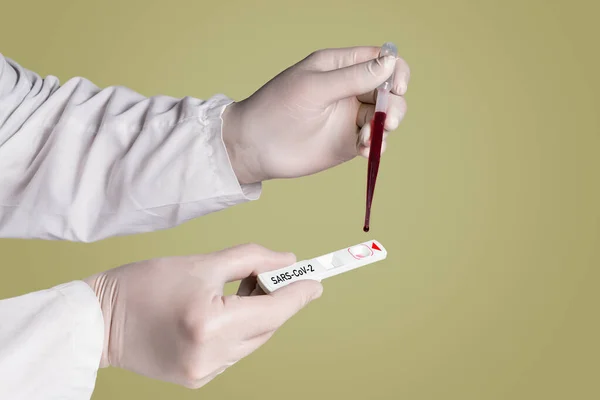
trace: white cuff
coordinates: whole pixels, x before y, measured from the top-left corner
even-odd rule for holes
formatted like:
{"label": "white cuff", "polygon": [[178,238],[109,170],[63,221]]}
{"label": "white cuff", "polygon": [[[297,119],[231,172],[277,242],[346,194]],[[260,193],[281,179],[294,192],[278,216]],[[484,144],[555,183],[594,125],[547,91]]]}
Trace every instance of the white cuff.
{"label": "white cuff", "polygon": [[222,116],[227,106],[234,102],[224,95],[216,95],[209,100],[209,104],[206,108],[205,118],[208,124],[208,130],[209,140],[215,150],[210,156],[212,160],[212,166],[216,175],[219,177],[220,185],[223,194],[234,198],[239,197],[239,201],[252,201],[256,200],[260,197],[262,189],[262,183],[240,185],[232,166],[223,138],[223,121]]}
{"label": "white cuff", "polygon": [[102,353],[104,337],[104,323],[99,302],[90,287],[84,281],[75,281],[52,288],[0,301],[0,385],[0,398],[15,400],[31,400],[57,398],[68,400],[79,400],[91,398]]}

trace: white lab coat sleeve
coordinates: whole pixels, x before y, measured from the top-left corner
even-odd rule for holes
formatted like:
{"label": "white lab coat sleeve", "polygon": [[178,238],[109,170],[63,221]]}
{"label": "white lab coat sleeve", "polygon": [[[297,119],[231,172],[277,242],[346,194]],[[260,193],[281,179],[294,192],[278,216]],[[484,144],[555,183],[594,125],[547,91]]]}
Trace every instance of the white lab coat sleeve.
{"label": "white lab coat sleeve", "polygon": [[104,321],[99,303],[92,289],[84,281],[73,281],[50,289],[34,292],[17,297],[0,300],[0,399],[21,400],[45,400],[50,399],[73,400],[89,400],[94,389],[102,353],[104,337]]}
{"label": "white lab coat sleeve", "polygon": [[259,199],[262,184],[240,185],[234,173],[222,137],[222,112],[233,101],[220,94],[205,100],[188,97],[179,99],[161,95],[146,97],[125,87],[115,86],[102,89],[83,78],[72,78],[61,85],[55,76],[41,77],[0,54],[0,237],[79,241],[90,242],[114,236],[142,233],[170,228],[197,217],[245,202]]}

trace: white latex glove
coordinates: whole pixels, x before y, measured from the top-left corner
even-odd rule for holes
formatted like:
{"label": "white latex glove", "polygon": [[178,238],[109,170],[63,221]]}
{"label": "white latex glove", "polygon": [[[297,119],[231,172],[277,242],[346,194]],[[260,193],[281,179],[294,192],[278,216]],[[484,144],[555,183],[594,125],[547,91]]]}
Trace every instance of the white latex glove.
{"label": "white latex glove", "polygon": [[[292,264],[297,260],[293,254],[275,252],[253,244],[239,246],[209,254],[149,260],[127,265],[95,275],[85,280],[92,287],[100,301],[105,321],[105,346],[100,367],[114,366],[153,378],[178,384],[190,388],[200,388],[226,369],[264,344],[282,324],[310,302],[322,295],[321,283],[308,280],[297,282],[266,296],[256,285],[256,277],[259,273]],[[225,282],[242,280],[237,295],[223,296],[223,289]]]}
{"label": "white latex glove", "polygon": [[[370,122],[374,114],[376,88],[395,71],[395,78],[390,99],[385,129],[387,133],[396,129],[406,112],[406,103],[403,97],[407,89],[410,73],[408,65],[401,59],[378,59],[380,47],[353,47],[348,48],[319,50],[282,72],[247,99],[229,105],[223,115],[223,137],[236,174],[241,183],[253,183],[275,178],[292,178],[316,173],[352,159],[358,155],[368,157],[369,148]],[[384,152],[386,144],[385,139],[381,147]]]}

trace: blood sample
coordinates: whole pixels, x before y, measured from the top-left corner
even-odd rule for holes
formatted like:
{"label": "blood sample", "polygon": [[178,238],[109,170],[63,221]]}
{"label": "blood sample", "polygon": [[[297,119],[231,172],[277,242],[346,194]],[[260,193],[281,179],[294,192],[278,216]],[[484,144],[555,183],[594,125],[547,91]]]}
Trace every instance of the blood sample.
{"label": "blood sample", "polygon": [[[381,152],[385,122],[387,113],[388,98],[393,83],[394,73],[388,79],[377,88],[377,94],[374,119],[371,122],[371,136],[368,162],[367,181],[366,208],[363,232],[369,232],[370,228],[370,219],[371,209],[374,193],[380,162]],[[387,42],[381,47],[380,56],[384,56],[391,55],[397,58],[397,48],[393,43]]]}
{"label": "blood sample", "polygon": [[369,231],[370,217],[371,208],[375,186],[379,168],[385,120],[386,118],[386,113],[380,111],[375,113],[375,115],[371,123],[371,138],[367,178],[367,195],[365,220],[363,229],[364,233]]}

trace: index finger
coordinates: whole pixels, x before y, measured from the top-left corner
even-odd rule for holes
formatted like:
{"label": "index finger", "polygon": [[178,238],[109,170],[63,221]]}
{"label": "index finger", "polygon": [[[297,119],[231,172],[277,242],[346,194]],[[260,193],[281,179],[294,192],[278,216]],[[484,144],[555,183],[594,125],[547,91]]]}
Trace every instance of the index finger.
{"label": "index finger", "polygon": [[281,252],[277,252],[256,244],[251,243],[236,246],[212,254],[218,267],[216,273],[223,282],[230,282],[240,280],[250,276],[256,276],[260,273],[284,267],[292,264],[297,261],[294,253]]}

